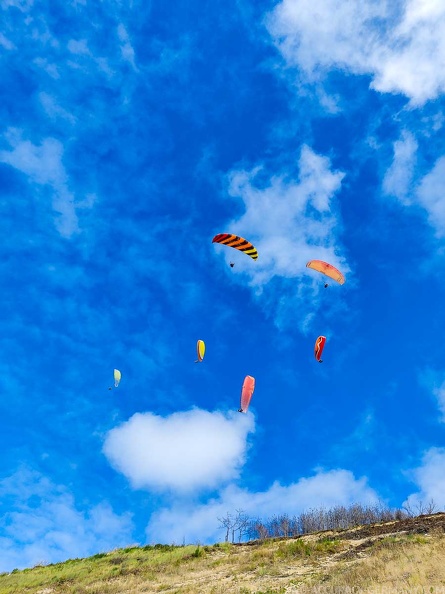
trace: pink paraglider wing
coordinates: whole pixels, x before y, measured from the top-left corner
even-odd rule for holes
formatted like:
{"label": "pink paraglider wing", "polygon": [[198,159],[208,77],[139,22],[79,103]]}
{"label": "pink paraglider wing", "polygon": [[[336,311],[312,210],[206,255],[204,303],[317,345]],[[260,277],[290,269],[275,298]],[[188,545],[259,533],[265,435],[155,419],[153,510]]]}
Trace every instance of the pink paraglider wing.
{"label": "pink paraglider wing", "polygon": [[246,376],[244,380],[241,395],[241,403],[240,412],[246,413],[250,403],[255,387],[255,379],[251,376]]}

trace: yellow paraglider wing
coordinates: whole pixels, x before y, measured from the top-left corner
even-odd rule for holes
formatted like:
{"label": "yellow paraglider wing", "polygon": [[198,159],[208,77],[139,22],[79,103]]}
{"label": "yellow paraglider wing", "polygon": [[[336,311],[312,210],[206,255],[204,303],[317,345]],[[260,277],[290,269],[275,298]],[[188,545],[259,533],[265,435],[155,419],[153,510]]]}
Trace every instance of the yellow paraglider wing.
{"label": "yellow paraglider wing", "polygon": [[322,273],[336,281],[341,284],[344,284],[345,279],[342,273],[336,268],[332,265],[326,262],[319,260],[312,260],[307,263],[307,267],[315,270]]}
{"label": "yellow paraglider wing", "polygon": [[252,259],[256,260],[258,257],[258,253],[255,247],[250,242],[243,238],[232,234],[223,233],[215,236],[212,241],[214,243],[218,243],[232,247],[249,255]]}
{"label": "yellow paraglider wing", "polygon": [[114,386],[117,388],[121,379],[121,373],[118,369],[114,369]]}
{"label": "yellow paraglider wing", "polygon": [[203,360],[205,353],[206,348],[203,340],[198,340],[197,343],[196,347],[197,349],[197,355],[198,359],[194,362],[200,362]]}

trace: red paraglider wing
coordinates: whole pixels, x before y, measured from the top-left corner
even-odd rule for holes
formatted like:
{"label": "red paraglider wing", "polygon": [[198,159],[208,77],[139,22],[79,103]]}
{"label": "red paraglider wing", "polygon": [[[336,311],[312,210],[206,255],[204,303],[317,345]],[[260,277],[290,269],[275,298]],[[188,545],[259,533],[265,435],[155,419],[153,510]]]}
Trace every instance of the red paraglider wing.
{"label": "red paraglider wing", "polygon": [[251,376],[246,376],[244,380],[241,395],[241,405],[240,412],[246,413],[248,408],[254,391],[255,385],[255,379]]}
{"label": "red paraglider wing", "polygon": [[326,342],[326,337],[324,336],[319,336],[316,340],[314,350],[314,354],[317,361],[320,362],[321,360],[322,353]]}

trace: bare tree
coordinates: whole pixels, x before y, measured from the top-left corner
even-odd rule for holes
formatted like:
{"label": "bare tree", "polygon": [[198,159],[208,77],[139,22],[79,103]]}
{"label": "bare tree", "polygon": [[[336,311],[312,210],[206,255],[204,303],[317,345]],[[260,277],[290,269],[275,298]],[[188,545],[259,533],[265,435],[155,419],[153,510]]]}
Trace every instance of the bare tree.
{"label": "bare tree", "polygon": [[217,518],[220,523],[219,529],[220,527],[220,529],[224,528],[226,530],[225,537],[225,542],[228,542],[229,538],[229,535],[233,525],[233,518],[232,516],[228,511],[225,516],[221,518],[219,517]]}
{"label": "bare tree", "polygon": [[415,510],[409,503],[402,509],[391,509],[382,502],[372,505],[352,504],[348,507],[340,505],[331,508],[327,510],[323,508],[312,508],[290,518],[287,514],[277,515],[265,520],[261,518],[251,519],[241,509],[237,509],[235,514],[227,513],[225,517],[219,519],[220,527],[225,529],[225,540],[234,542],[237,535],[239,543],[246,536],[248,540],[257,539],[264,539],[276,537],[293,537],[322,530],[340,530],[357,526],[402,519],[419,515],[434,513],[437,509],[432,499],[427,505],[422,502],[417,503]]}
{"label": "bare tree", "polygon": [[426,514],[432,514],[438,511],[436,504],[432,498],[426,505],[426,508],[424,512]]}
{"label": "bare tree", "polygon": [[267,528],[264,523],[259,520],[257,520],[255,527],[257,533],[257,537],[261,540],[263,540],[269,537],[270,536],[268,531]]}
{"label": "bare tree", "polygon": [[237,526],[236,528],[238,532],[238,542],[241,542],[242,538],[248,534],[248,529],[251,521],[248,515],[242,510],[236,510],[237,514]]}
{"label": "bare tree", "polygon": [[279,518],[280,524],[280,531],[283,537],[288,537],[290,536],[292,531],[291,528],[291,521],[288,515],[284,514]]}
{"label": "bare tree", "polygon": [[437,506],[432,498],[426,505],[423,501],[419,501],[416,505],[414,510],[409,502],[402,508],[405,510],[409,517],[414,517],[420,515],[428,515],[437,512]]}
{"label": "bare tree", "polygon": [[238,542],[241,542],[242,537],[247,533],[249,525],[251,521],[249,517],[241,509],[236,511],[236,515],[233,515],[227,511],[226,516],[217,518],[220,523],[219,529],[225,528],[225,542],[228,542],[230,537],[233,544],[235,541],[235,535],[238,534]]}

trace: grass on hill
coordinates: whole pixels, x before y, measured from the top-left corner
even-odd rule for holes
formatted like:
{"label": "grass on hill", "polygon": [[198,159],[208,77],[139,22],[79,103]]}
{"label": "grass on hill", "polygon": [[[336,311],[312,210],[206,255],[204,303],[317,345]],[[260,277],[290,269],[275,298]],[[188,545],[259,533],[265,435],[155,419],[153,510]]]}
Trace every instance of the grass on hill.
{"label": "grass on hill", "polygon": [[369,594],[414,593],[445,594],[445,513],[334,531],[326,531],[297,537],[270,539],[240,544],[221,543],[210,546],[181,546],[159,545],[121,549],[84,559],[76,559],[0,575],[0,594],[66,594],[123,594],[156,593],[179,594],[254,594],[365,593]]}

